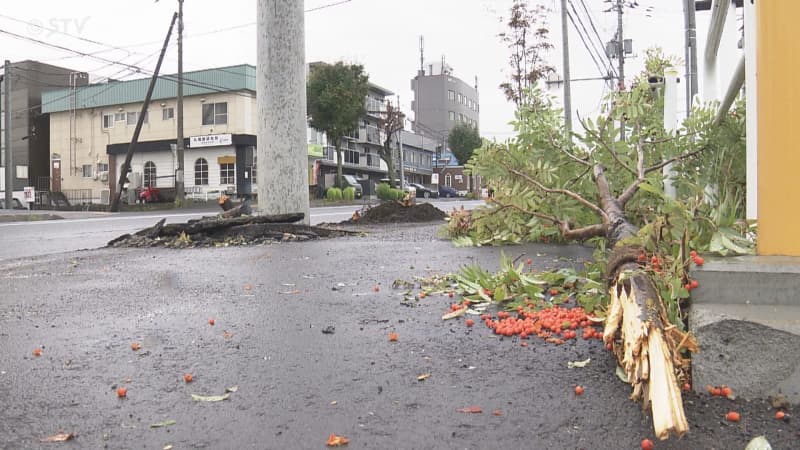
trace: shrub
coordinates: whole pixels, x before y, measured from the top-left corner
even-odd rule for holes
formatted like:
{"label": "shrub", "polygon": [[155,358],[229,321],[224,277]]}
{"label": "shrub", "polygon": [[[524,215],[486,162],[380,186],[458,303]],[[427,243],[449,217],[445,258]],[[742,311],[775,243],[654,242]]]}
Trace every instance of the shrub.
{"label": "shrub", "polygon": [[355,199],[355,189],[352,187],[346,187],[342,192],[342,196],[344,200],[346,200],[351,201]]}
{"label": "shrub", "polygon": [[342,190],[339,188],[332,187],[327,190],[326,195],[326,199],[330,201],[338,201],[342,199]]}
{"label": "shrub", "polygon": [[406,195],[406,191],[399,189],[392,189],[393,193],[393,199],[396,200],[402,200]]}
{"label": "shrub", "polygon": [[377,185],[376,190],[377,195],[380,200],[393,200],[393,194],[390,187],[387,183],[381,183]]}

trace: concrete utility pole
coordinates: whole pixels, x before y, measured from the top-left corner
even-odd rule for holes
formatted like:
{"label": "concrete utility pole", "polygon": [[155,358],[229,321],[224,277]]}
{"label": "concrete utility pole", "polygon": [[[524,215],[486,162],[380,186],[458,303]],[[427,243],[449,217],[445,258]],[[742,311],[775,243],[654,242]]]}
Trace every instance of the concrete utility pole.
{"label": "concrete utility pole", "polygon": [[4,122],[5,170],[5,205],[6,209],[13,209],[13,192],[14,188],[13,179],[14,175],[13,166],[13,159],[11,143],[11,119],[10,102],[11,66],[9,60],[5,60],[3,81],[4,87]]}
{"label": "concrete utility pole", "polygon": [[176,203],[182,205],[185,199],[184,184],[184,128],[183,105],[183,6],[184,0],[178,0],[179,5],[178,20],[178,34],[177,38],[178,52],[178,71],[176,117],[177,126],[176,141],[176,149],[177,169],[175,175]]}
{"label": "concrete utility pole", "polygon": [[307,155],[306,76],[304,29],[304,0],[257,0],[257,65],[256,82],[258,117],[257,156],[258,208],[262,214],[304,213],[304,223],[309,224],[308,159]]}
{"label": "concrete utility pole", "polygon": [[567,0],[561,0],[561,9],[563,66],[564,88],[564,106],[565,128],[567,138],[570,139],[572,126],[570,72],[569,57],[568,31],[567,18]]}
{"label": "concrete utility pole", "polygon": [[[625,89],[624,62],[624,55],[623,24],[622,16],[623,14],[623,0],[617,0],[618,29],[617,34],[618,39],[617,44],[618,69],[619,73],[618,88],[621,91]],[[625,142],[625,125],[624,121],[620,121],[620,140]]]}
{"label": "concrete utility pole", "polygon": [[[677,87],[678,73],[674,68],[665,69],[664,78],[664,98],[663,121],[665,130],[669,133],[675,132],[677,125]],[[674,163],[671,163],[661,169],[664,176],[664,191],[667,196],[671,198],[677,198],[677,191],[672,181],[673,175],[672,171]]]}
{"label": "concrete utility pole", "polygon": [[697,76],[697,51],[695,10],[696,12],[695,0],[684,0],[685,43],[685,57],[687,73],[685,77],[686,81],[686,117],[691,113],[693,97],[698,93]]}
{"label": "concrete utility pole", "polygon": [[[403,117],[402,122],[402,128],[398,130],[399,148],[399,157],[400,179],[400,189],[403,189],[405,185],[404,166],[404,150],[403,146],[402,133],[404,129],[405,124],[405,120]],[[399,108],[400,102],[399,96],[398,94],[397,99],[398,108]]]}

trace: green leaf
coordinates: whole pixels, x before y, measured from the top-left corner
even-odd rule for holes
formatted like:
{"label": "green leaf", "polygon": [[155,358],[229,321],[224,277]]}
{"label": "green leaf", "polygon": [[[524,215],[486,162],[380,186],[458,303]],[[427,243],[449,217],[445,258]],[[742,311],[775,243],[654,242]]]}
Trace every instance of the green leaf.
{"label": "green leaf", "polygon": [[154,423],[149,426],[152,428],[159,428],[171,426],[176,424],[175,420],[170,419],[158,423]]}
{"label": "green leaf", "polygon": [[572,362],[572,361],[568,362],[568,368],[582,368],[586,366],[591,362],[591,358],[587,358],[586,360],[582,361],[576,361]]}
{"label": "green leaf", "polygon": [[201,395],[193,394],[191,396],[194,401],[209,402],[217,402],[226,400],[230,397],[231,393],[229,392],[224,393],[226,394],[220,395],[205,396]]}
{"label": "green leaf", "polygon": [[722,244],[728,249],[736,253],[741,255],[748,254],[753,254],[755,249],[751,248],[747,248],[740,246],[736,244],[727,236],[724,234],[721,236]]}

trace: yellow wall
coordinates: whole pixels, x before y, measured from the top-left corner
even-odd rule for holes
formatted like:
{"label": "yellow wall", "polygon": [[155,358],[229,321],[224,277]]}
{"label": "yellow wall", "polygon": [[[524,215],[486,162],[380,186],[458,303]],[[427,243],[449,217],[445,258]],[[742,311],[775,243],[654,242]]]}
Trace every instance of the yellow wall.
{"label": "yellow wall", "polygon": [[782,1],[756,1],[758,34],[757,39],[758,113],[758,255],[783,255],[800,256],[800,193],[800,94],[800,46],[797,29],[800,18],[800,0]]}

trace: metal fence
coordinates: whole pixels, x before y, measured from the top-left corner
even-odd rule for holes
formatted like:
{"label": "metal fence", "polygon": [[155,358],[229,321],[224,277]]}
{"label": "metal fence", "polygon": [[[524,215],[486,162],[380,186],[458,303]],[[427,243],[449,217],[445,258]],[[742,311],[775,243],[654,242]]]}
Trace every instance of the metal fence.
{"label": "metal fence", "polygon": [[92,189],[62,189],[62,192],[67,199],[71,205],[76,205],[92,203],[93,202],[92,193]]}

